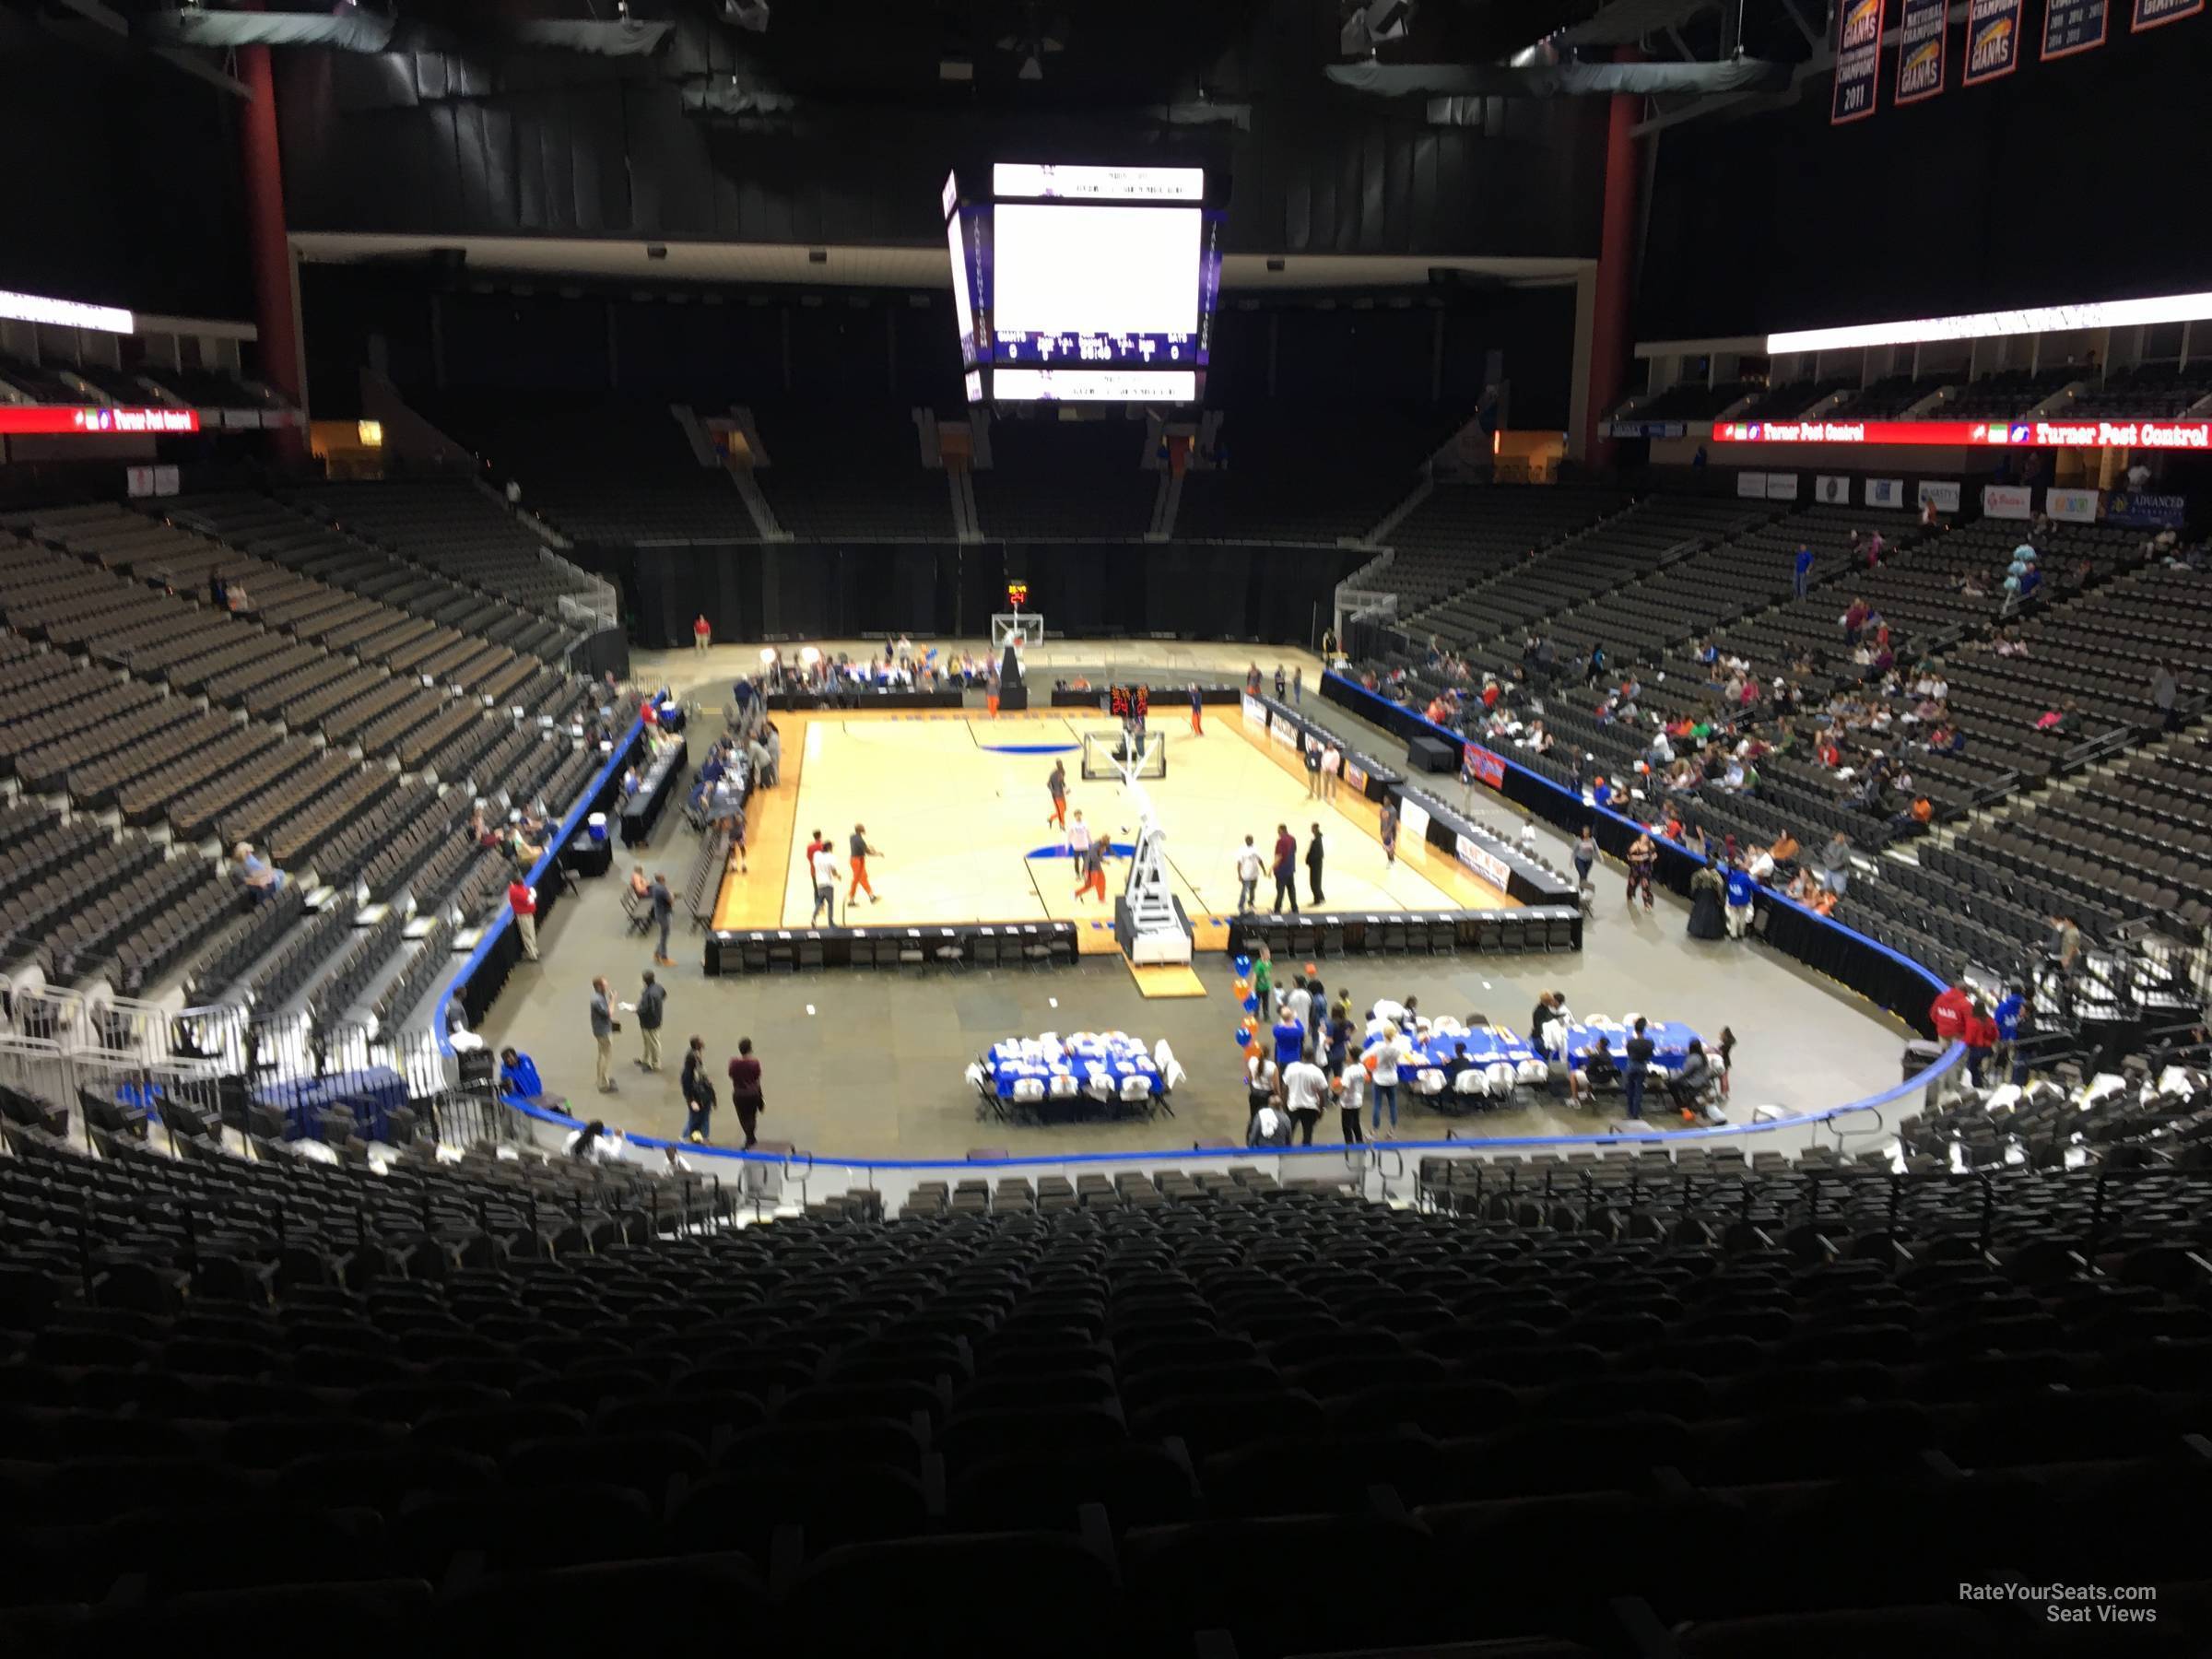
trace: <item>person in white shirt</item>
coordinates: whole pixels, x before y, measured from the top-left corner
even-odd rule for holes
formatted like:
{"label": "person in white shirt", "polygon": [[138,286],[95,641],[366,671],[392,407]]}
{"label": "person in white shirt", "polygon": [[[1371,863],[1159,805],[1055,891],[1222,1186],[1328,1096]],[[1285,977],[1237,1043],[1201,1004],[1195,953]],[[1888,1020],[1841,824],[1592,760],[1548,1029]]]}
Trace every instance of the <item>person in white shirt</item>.
{"label": "person in white shirt", "polygon": [[1409,1057],[1410,1052],[1394,1025],[1386,1025],[1382,1041],[1373,1052],[1373,1129],[1380,1133],[1384,1108],[1388,1108],[1394,1136],[1397,1123],[1397,1100],[1400,1065]]}
{"label": "person in white shirt", "polygon": [[1402,1024],[1408,1019],[1408,1010],[1406,1006],[1386,998],[1376,1000],[1371,1008],[1371,1015],[1391,1025]]}
{"label": "person in white shirt", "polygon": [[2147,488],[2150,479],[2150,467],[2143,461],[2137,458],[2126,470],[2125,477],[2130,493],[2140,493]]}
{"label": "person in white shirt", "polygon": [[1324,799],[1335,797],[1340,785],[1343,762],[1342,751],[1333,744],[1324,750],[1322,765],[1322,793]]}
{"label": "person in white shirt", "polygon": [[1254,844],[1253,837],[1248,834],[1236,860],[1236,870],[1240,885],[1239,914],[1253,912],[1256,898],[1256,888],[1265,866]]}
{"label": "person in white shirt", "polygon": [[1311,1060],[1302,1058],[1282,1071],[1282,1083],[1285,1103],[1301,1145],[1312,1145],[1328,1087],[1325,1073]]}
{"label": "person in white shirt", "polygon": [[812,874],[815,889],[815,903],[809,924],[826,912],[831,925],[835,925],[835,900],[838,888],[839,876],[835,856],[826,844],[817,849],[812,861]]}
{"label": "person in white shirt", "polygon": [[1347,1145],[1359,1144],[1365,1140],[1362,1119],[1370,1080],[1364,1065],[1356,1058],[1344,1065],[1337,1081],[1342,1138]]}
{"label": "person in white shirt", "polygon": [[1301,975],[1295,978],[1292,990],[1283,998],[1287,1015],[1302,1026],[1310,1028],[1312,1024],[1312,995],[1307,979]]}

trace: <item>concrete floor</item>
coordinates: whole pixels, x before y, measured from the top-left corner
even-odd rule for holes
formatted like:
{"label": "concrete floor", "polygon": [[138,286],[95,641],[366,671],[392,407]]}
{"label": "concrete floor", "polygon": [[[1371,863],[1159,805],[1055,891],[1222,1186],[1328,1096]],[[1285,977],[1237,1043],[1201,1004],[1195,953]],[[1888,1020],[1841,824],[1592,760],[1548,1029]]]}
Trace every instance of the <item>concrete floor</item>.
{"label": "concrete floor", "polygon": [[[768,1108],[760,1133],[823,1159],[956,1158],[982,1146],[1022,1155],[1187,1147],[1196,1141],[1241,1136],[1246,1119],[1228,962],[1214,957],[1195,964],[1210,994],[1194,1000],[1144,1000],[1119,959],[1095,959],[1065,970],[838,971],[771,978],[707,978],[698,934],[673,943],[664,1075],[639,1071],[634,1027],[618,1038],[619,1093],[595,1093],[585,1006],[595,972],[632,997],[652,946],[626,933],[615,879],[585,884],[541,929],[542,966],[519,965],[483,1030],[494,1047],[512,1042],[534,1053],[549,1089],[568,1094],[578,1112],[640,1133],[677,1134],[684,1117],[674,1075],[689,1035],[702,1035],[719,1077],[740,1036],[751,1036],[763,1065]],[[1738,1035],[1733,1100],[1738,1120],[1764,1102],[1800,1112],[1864,1098],[1897,1083],[1903,1030],[1859,999],[1758,945],[1689,940],[1684,905],[1665,895],[1652,914],[1625,910],[1618,871],[1601,871],[1583,952],[1490,957],[1351,959],[1321,964],[1331,993],[1348,985],[1359,1006],[1379,996],[1417,996],[1430,1012],[1478,1012],[1522,1030],[1539,990],[1559,989],[1581,1014],[1651,1014],[1686,1020],[1711,1037],[1729,1024]],[[1170,1120],[1029,1129],[979,1121],[963,1067],[1000,1037],[1081,1029],[1121,1030],[1170,1043],[1190,1074]],[[1456,1120],[1409,1111],[1397,1137],[1593,1134],[1610,1119],[1547,1103]],[[1140,666],[1236,674],[1250,657],[1236,647],[1084,642],[1033,651],[1067,653],[1068,666]],[[712,709],[758,648],[721,646],[710,653],[645,653],[635,666],[640,680],[667,680]],[[678,814],[666,815],[643,862],[680,881],[694,844]],[[1398,746],[1310,694],[1304,707],[1383,754]],[[1469,806],[1492,826],[1518,830],[1517,817],[1496,797],[1477,796]],[[712,1127],[718,1144],[738,1138],[726,1105]],[[1555,862],[1565,864],[1565,842],[1542,830]],[[1304,656],[1310,687],[1320,665]]]}

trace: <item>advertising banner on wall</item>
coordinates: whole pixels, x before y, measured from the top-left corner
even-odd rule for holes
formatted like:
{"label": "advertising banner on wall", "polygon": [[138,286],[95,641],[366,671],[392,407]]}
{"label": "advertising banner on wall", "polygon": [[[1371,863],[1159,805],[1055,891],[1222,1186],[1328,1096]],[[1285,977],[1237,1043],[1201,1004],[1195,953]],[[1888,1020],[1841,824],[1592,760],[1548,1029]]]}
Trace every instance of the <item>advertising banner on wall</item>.
{"label": "advertising banner on wall", "polygon": [[1504,765],[1500,757],[1481,746],[1469,742],[1463,744],[1463,771],[1466,775],[1492,789],[1501,788],[1504,781]]}
{"label": "advertising banner on wall", "polygon": [[1851,480],[1847,475],[1818,475],[1816,479],[1815,500],[1824,504],[1848,505],[1851,500]]}
{"label": "advertising banner on wall", "polygon": [[1771,473],[1766,476],[1766,495],[1769,500],[1795,500],[1799,493],[1799,475],[1793,473]]}
{"label": "advertising banner on wall", "polygon": [[1426,841],[1430,818],[1427,809],[1409,799],[1403,799],[1401,803],[1401,835],[1418,842]]}
{"label": "advertising banner on wall", "polygon": [[2040,60],[2047,61],[2095,49],[2106,41],[2109,18],[2108,0],[2047,0]]}
{"label": "advertising banner on wall", "polygon": [[2186,509],[2186,497],[2180,495],[2116,492],[2108,499],[2105,508],[2105,522],[2120,525],[2179,529],[2183,526]]}
{"label": "advertising banner on wall", "polygon": [[2098,516],[2100,492],[2094,489],[2053,488],[2046,489],[2044,498],[2046,513],[2054,520],[2087,523],[2094,523]]}
{"label": "advertising banner on wall", "polygon": [[1927,100],[1940,93],[1945,87],[1948,0],[1903,0],[1900,15],[1898,51],[1898,70],[1893,103],[1900,106]]}
{"label": "advertising banner on wall", "polygon": [[1736,476],[1736,491],[1739,497],[1752,499],[1765,499],[1767,479],[1765,474],[1753,472],[1739,472]]}
{"label": "advertising banner on wall", "polygon": [[1865,504],[1873,507],[1903,511],[1907,506],[1904,489],[1904,481],[1900,478],[1869,478],[1865,481]]}
{"label": "advertising banner on wall", "polygon": [[2135,31],[2139,32],[2195,15],[2205,9],[2206,0],[2136,0],[2132,26]]}
{"label": "advertising banner on wall", "polygon": [[1880,66],[1885,0],[1841,0],[1838,9],[1837,57],[1831,100],[1831,124],[1840,124],[1865,118],[1876,112]]}
{"label": "advertising banner on wall", "polygon": [[1939,512],[1956,513],[1961,509],[1961,485],[1955,481],[1923,480],[1917,485],[1915,506],[1925,506],[1932,502]]}
{"label": "advertising banner on wall", "polygon": [[2018,67],[2023,0],[1970,0],[1967,21],[1966,55],[1960,81],[1963,86],[1980,85],[2007,76]]}
{"label": "advertising banner on wall", "polygon": [[1508,888],[1512,873],[1509,867],[1493,854],[1484,849],[1466,834],[1462,833],[1455,836],[1455,853],[1459,861],[1501,891]]}
{"label": "advertising banner on wall", "polygon": [[1244,720],[1249,724],[1265,728],[1269,724],[1269,714],[1264,700],[1247,692],[1241,699],[1241,710]]}
{"label": "advertising banner on wall", "polygon": [[2028,520],[2033,517],[2032,499],[2033,493],[2031,487],[1990,485],[1983,487],[1982,492],[1982,507],[1984,517],[2002,519]]}

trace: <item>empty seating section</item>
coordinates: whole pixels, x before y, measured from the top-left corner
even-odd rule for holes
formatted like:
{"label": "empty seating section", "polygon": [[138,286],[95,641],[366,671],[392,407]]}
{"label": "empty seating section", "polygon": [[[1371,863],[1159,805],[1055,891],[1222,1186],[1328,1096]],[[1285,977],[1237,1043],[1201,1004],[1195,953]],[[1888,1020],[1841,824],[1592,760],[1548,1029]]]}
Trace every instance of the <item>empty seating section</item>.
{"label": "empty seating section", "polygon": [[611,1644],[650,1606],[668,1634],[714,1627],[740,1606],[754,1641],[799,1651],[839,1617],[896,1622],[900,1652],[934,1655],[1467,1652],[1515,1656],[2113,1653],[2112,1640],[2053,1646],[2037,1606],[1959,1606],[1959,1582],[2157,1583],[2161,1621],[2124,1644],[2162,1657],[2188,1653],[2199,1540],[2174,1522],[2206,1493],[2201,1441],[2212,1378],[2196,1178],[2006,1168],[1957,1181],[1928,1153],[1947,1126],[1909,1125],[1916,1173],[1709,1147],[1421,1164],[1412,1208],[1281,1187],[1259,1169],[924,1188],[895,1220],[864,1192],[760,1226],[678,1230],[678,1218],[718,1213],[702,1182],[531,1156],[440,1164],[421,1143],[384,1168],[232,1158],[190,1134],[174,1158],[112,1134],[101,1159],[60,1149],[8,1095],[0,1131],[0,1420],[8,1430],[0,1627],[75,1654],[329,1630],[432,1653]]}
{"label": "empty seating section", "polygon": [[[1882,377],[1848,394],[1842,401],[1822,413],[1826,419],[1896,419],[1945,387],[1958,382],[1937,372],[1921,378],[1906,373]],[[1939,416],[1944,412],[1940,406],[1931,415]]]}
{"label": "empty seating section", "polygon": [[1116,415],[1097,420],[995,419],[988,429],[993,465],[973,472],[973,489],[982,535],[987,538],[1030,539],[1137,538],[1147,532],[1165,471],[1142,468],[1146,425]]}
{"label": "empty seating section", "polygon": [[1427,414],[1376,407],[1342,411],[1326,419],[1256,407],[1227,410],[1220,423],[1214,466],[1193,465],[1182,480],[1175,527],[1179,535],[1193,539],[1248,539],[1324,544],[1363,537],[1414,489],[1421,464],[1452,435],[1453,423]]}
{"label": "empty seating section", "polygon": [[1529,558],[1623,510],[1628,498],[1611,489],[1568,486],[1538,487],[1441,482],[1387,534],[1395,555],[1376,583],[1400,594],[1402,615],[1409,615],[1465,587],[1512,571]]}
{"label": "empty seating section", "polygon": [[[898,409],[790,404],[755,406],[754,416],[769,461],[754,476],[782,530],[802,541],[830,539],[948,539],[955,530],[947,473],[922,465],[920,435],[911,413]],[[730,479],[717,480],[737,500]]]}
{"label": "empty seating section", "polygon": [[[204,1000],[252,994],[258,1013],[308,997],[311,1013],[405,1017],[432,983],[449,948],[452,918],[478,919],[502,900],[508,864],[461,831],[472,790],[567,809],[600,759],[571,735],[599,706],[595,688],[555,665],[574,629],[487,590],[547,567],[509,567],[514,548],[464,566],[481,589],[367,545],[259,497],[232,496],[167,502],[173,523],[108,505],[41,509],[9,516],[0,530],[0,765],[23,794],[0,820],[0,968],[39,967],[52,982],[148,995],[172,977]],[[314,882],[371,892],[440,918],[430,932],[395,951],[386,934],[366,934],[325,984],[353,919],[340,904],[301,927],[305,889]],[[408,489],[387,519],[434,543],[439,512],[469,521],[481,498],[442,486],[429,493]],[[221,860],[238,841],[254,843],[293,879],[275,900],[253,905]],[[214,604],[218,578],[238,609]]]}
{"label": "empty seating section", "polygon": [[734,482],[721,466],[701,466],[666,404],[576,409],[545,406],[522,414],[505,400],[483,404],[455,397],[439,407],[442,425],[469,440],[500,486],[512,479],[523,485],[523,504],[575,540],[627,543],[655,541],[758,541],[760,534]]}
{"label": "empty seating section", "polygon": [[1712,420],[1747,397],[1757,400],[1768,391],[1763,382],[1730,382],[1714,386],[1688,382],[1674,385],[1624,412],[1622,418],[1640,421],[1659,420]]}
{"label": "empty seating section", "polygon": [[[471,482],[438,480],[335,484],[288,492],[285,500],[298,510],[431,571],[530,608],[558,622],[561,597],[583,597],[589,586],[578,574],[547,562],[540,538]],[[558,659],[558,633],[525,648]]]}
{"label": "empty seating section", "polygon": [[2000,371],[1972,381],[1939,406],[1938,413],[1946,419],[2005,418],[2020,417],[2075,380],[2094,380],[2094,371],[2078,364],[2035,371],[2018,370]]}
{"label": "empty seating section", "polygon": [[2184,367],[2177,362],[2161,362],[2112,371],[2100,384],[2091,376],[2089,385],[2068,399],[2060,413],[2069,417],[2155,418],[2174,418],[2192,412],[2202,415],[2197,406],[2212,398],[2212,371],[2201,364]]}

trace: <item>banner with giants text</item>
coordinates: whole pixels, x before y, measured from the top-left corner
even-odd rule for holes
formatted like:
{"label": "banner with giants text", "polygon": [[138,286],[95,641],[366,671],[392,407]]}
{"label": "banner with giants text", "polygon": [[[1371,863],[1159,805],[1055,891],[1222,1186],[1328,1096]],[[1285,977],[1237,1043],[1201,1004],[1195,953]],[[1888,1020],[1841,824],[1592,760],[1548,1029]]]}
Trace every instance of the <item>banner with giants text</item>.
{"label": "banner with giants text", "polygon": [[1892,103],[1900,106],[1926,100],[1939,94],[1945,87],[1948,0],[1902,0],[1898,48],[1898,71]]}
{"label": "banner with giants text", "polygon": [[2095,49],[2106,41],[2109,18],[2109,0],[2047,0],[2040,60],[2047,61]]}
{"label": "banner with giants text", "polygon": [[1961,76],[1961,86],[1980,85],[2008,75],[2018,68],[2024,0],[1970,0],[1967,20],[1966,56]]}
{"label": "banner with giants text", "polygon": [[2136,33],[2198,14],[2205,9],[2206,0],[2135,0],[2132,27]]}
{"label": "banner with giants text", "polygon": [[1831,124],[1842,124],[1874,114],[1877,106],[1885,0],[1841,0],[1839,10],[1837,57],[1831,101]]}

